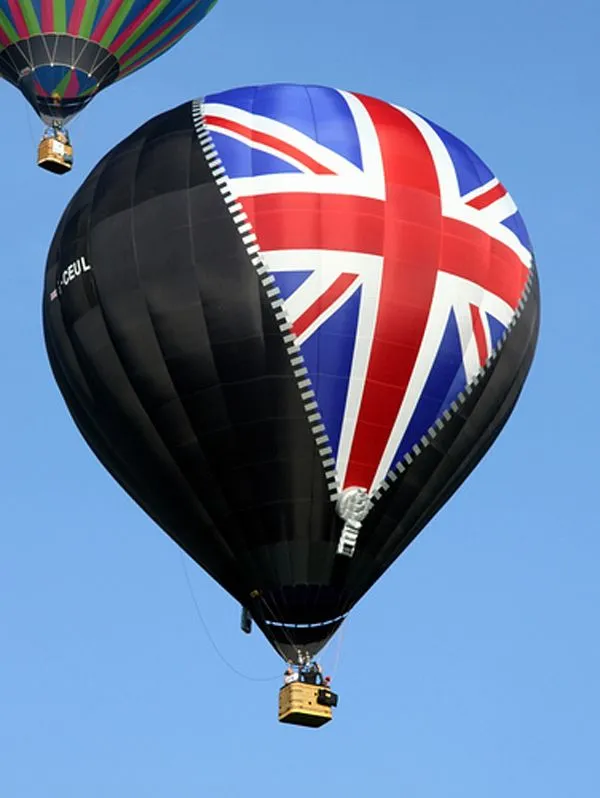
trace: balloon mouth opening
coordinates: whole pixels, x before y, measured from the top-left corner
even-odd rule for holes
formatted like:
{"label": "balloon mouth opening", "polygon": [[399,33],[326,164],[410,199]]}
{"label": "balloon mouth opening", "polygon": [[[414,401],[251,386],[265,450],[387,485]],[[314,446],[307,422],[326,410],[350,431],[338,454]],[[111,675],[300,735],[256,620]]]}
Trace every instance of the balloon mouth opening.
{"label": "balloon mouth opening", "polygon": [[[326,644],[347,617],[350,608],[340,606],[340,598],[336,591],[324,585],[299,585],[281,587],[273,591],[266,591],[250,610],[253,618],[271,644],[283,658],[297,661],[298,656],[315,656]],[[318,594],[320,602],[315,602]]]}
{"label": "balloon mouth opening", "polygon": [[307,658],[313,658],[323,649],[339,628],[344,619],[321,626],[302,627],[292,626],[287,627],[266,625],[259,624],[266,638],[277,652],[284,660],[298,663]]}
{"label": "balloon mouth opening", "polygon": [[345,613],[329,620],[315,622],[299,623],[280,621],[265,619],[265,624],[270,627],[280,628],[283,632],[285,630],[292,631],[302,629],[310,630],[311,629],[320,629],[334,625],[338,625],[346,618],[348,613]]}
{"label": "balloon mouth opening", "polygon": [[98,89],[90,92],[87,97],[71,98],[66,97],[56,98],[35,94],[31,96],[26,94],[28,100],[44,123],[50,125],[56,122],[65,123],[71,120],[78,115],[97,93]]}

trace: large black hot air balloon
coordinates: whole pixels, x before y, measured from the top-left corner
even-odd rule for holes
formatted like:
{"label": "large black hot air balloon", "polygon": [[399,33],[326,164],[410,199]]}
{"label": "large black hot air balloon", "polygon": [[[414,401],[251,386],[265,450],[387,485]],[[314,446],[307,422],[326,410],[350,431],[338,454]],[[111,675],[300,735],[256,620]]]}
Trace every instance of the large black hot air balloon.
{"label": "large black hot air balloon", "polygon": [[71,414],[92,450],[133,499],[204,569],[247,609],[276,649],[294,660],[318,652],[354,605],[412,541],[470,473],[499,434],[516,403],[533,358],[539,323],[538,285],[529,236],[512,198],[486,165],[461,141],[423,116],[372,98],[320,86],[274,85],[235,89],[179,106],[150,120],[111,151],[90,174],[65,212],[54,239],[47,264],[43,309],[45,337],[52,370]]}

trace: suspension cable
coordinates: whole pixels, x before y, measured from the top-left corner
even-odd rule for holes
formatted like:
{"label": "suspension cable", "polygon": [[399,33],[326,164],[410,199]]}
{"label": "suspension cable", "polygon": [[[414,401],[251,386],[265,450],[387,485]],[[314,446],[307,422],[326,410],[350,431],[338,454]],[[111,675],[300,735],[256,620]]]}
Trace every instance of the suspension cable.
{"label": "suspension cable", "polygon": [[180,549],[180,560],[188,588],[199,620],[209,641],[215,652],[223,663],[234,673],[238,676],[246,680],[254,682],[263,682],[281,680],[281,675],[265,677],[257,677],[251,676],[241,671],[232,664],[224,655],[215,641],[203,616],[190,579],[183,552]]}

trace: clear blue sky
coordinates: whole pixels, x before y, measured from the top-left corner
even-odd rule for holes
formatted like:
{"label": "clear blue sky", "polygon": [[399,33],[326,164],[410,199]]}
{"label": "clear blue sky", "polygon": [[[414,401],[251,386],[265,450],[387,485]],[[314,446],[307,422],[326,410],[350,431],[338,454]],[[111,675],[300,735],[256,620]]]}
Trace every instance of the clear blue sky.
{"label": "clear blue sky", "polygon": [[[598,515],[598,318],[600,226],[598,221],[600,18],[596,1],[578,0],[563,4],[524,0],[492,4],[474,0],[362,0],[221,0],[207,19],[165,57],[99,96],[72,127],[77,163],[73,175],[56,179],[33,166],[40,124],[13,87],[0,84],[3,130],[0,207],[3,289],[0,295],[1,424],[0,495],[0,794],[3,798],[277,798],[291,791],[319,796],[414,798],[596,798],[600,793],[600,643],[598,637],[600,526]],[[542,285],[543,323],[537,358],[519,406],[497,444],[467,483],[361,603],[323,659],[342,697],[335,721],[317,732],[278,725],[275,717],[281,663],[260,635],[242,636],[237,605],[189,561],[187,567],[197,600],[218,647],[235,667],[254,677],[276,677],[275,681],[247,681],[230,672],[216,655],[195,612],[178,550],[119,489],[87,449],[68,416],[47,366],[40,321],[41,285],[47,249],[60,214],[75,189],[106,150],[152,115],[198,95],[249,82],[312,82],[365,92],[420,111],[466,140],[494,169],[521,207],[535,245]]]}

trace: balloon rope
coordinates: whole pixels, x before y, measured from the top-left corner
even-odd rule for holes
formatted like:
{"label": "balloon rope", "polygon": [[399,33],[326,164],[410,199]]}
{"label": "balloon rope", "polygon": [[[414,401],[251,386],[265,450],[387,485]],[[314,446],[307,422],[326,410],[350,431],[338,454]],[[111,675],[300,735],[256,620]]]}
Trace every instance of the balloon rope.
{"label": "balloon rope", "polygon": [[346,628],[343,624],[340,630],[336,648],[336,652],[331,675],[332,679],[334,678],[337,672],[341,656],[342,647]]}
{"label": "balloon rope", "polygon": [[180,551],[181,564],[192,600],[195,607],[198,618],[200,621],[207,637],[214,650],[223,663],[234,673],[245,680],[256,682],[261,682],[272,681],[281,679],[281,675],[265,677],[254,677],[246,674],[239,670],[227,660],[218,647],[210,632],[207,624],[203,616],[196,598],[187,569],[183,552]]}

